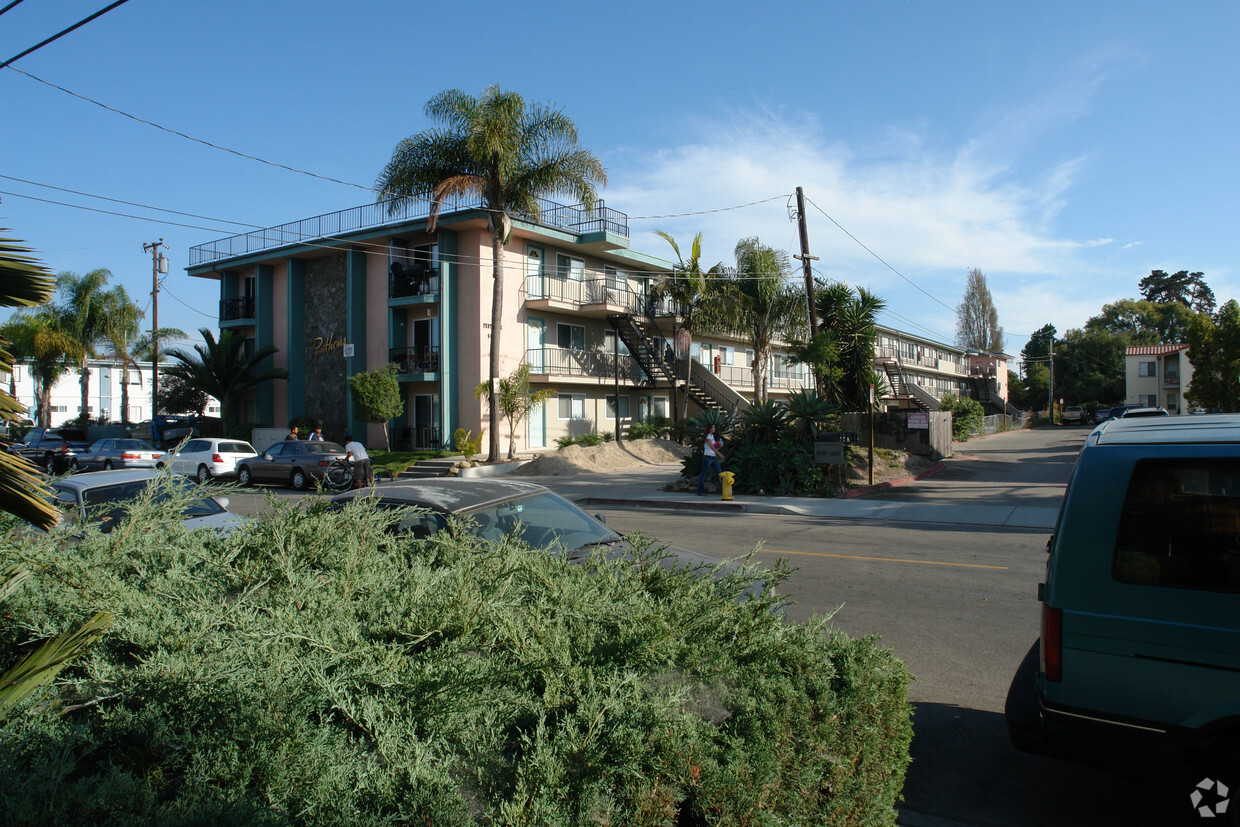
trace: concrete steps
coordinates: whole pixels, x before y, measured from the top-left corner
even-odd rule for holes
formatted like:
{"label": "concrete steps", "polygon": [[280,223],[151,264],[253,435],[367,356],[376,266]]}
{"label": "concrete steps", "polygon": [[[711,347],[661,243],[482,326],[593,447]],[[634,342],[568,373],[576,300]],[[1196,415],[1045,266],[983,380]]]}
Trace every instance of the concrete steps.
{"label": "concrete steps", "polygon": [[463,457],[450,457],[448,458],[421,460],[399,475],[398,479],[419,479],[443,477],[448,476],[453,466],[458,462],[464,459]]}

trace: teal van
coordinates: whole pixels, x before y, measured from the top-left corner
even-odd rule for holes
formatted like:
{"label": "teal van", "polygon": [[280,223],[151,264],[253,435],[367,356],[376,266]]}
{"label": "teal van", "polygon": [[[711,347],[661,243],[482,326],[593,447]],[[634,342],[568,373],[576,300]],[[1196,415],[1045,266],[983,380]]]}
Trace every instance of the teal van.
{"label": "teal van", "polygon": [[1240,790],[1240,416],[1214,415],[1109,420],[1088,435],[1066,490],[1049,550],[1046,579],[1038,588],[1042,611],[1041,635],[1014,676],[1005,711],[1011,740],[1018,749],[1125,772],[1213,784],[1206,792],[1222,794],[1216,813],[1237,819],[1240,807],[1233,799]]}

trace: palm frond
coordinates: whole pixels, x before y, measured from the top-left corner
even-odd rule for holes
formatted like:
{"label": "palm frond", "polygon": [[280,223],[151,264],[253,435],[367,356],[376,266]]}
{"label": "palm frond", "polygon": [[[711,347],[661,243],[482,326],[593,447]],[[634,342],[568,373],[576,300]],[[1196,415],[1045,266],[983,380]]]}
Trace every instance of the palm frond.
{"label": "palm frond", "polygon": [[0,676],[0,719],[8,717],[15,707],[39,688],[50,685],[61,671],[101,638],[113,621],[113,616],[106,612],[99,612],[76,630],[69,629],[52,639],[45,641],[38,649]]}

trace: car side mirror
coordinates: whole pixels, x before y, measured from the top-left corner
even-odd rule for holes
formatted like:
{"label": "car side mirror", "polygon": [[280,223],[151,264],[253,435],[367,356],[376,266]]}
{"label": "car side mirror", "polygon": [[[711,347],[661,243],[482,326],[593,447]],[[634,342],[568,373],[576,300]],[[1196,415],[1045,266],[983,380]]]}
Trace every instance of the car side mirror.
{"label": "car side mirror", "polygon": [[221,507],[226,509],[230,501],[228,497],[216,497],[215,500]]}
{"label": "car side mirror", "polygon": [[600,512],[593,515],[596,520],[600,523],[605,524],[606,522],[606,518],[604,514]]}
{"label": "car side mirror", "polygon": [[274,459],[270,454],[266,453],[262,455],[265,460],[269,461],[273,461]]}

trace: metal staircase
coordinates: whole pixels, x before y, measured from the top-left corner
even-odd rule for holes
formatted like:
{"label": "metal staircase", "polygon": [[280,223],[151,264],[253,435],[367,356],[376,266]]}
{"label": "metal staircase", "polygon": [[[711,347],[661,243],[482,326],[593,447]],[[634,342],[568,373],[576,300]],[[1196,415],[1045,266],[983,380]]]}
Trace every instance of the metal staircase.
{"label": "metal staircase", "polygon": [[[655,340],[664,336],[653,320],[628,314],[618,314],[607,317],[616,333],[645,373],[653,382],[679,386],[685,376],[685,361],[670,356],[666,349],[661,353]],[[690,376],[687,391],[689,398],[703,410],[720,410],[733,412],[749,408],[748,401],[699,362],[691,359]]]}
{"label": "metal staircase", "polygon": [[[924,411],[931,411],[932,406],[920,397],[931,396],[921,388],[913,383],[908,382],[899,359],[887,356],[877,358],[884,371],[891,390],[890,398],[894,399],[901,407],[907,407]],[[933,407],[938,408],[936,403]]]}

